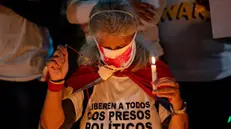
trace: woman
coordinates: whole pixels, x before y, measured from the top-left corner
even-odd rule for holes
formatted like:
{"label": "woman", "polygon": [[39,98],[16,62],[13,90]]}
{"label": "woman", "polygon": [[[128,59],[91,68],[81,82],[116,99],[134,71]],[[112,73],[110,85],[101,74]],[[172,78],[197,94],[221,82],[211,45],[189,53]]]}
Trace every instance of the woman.
{"label": "woman", "polygon": [[[1,0],[0,3],[0,56],[0,82],[1,90],[3,94],[1,94],[2,110],[1,115],[5,118],[1,124],[1,128],[18,128],[27,129],[36,128],[38,124],[40,113],[45,96],[46,90],[46,86],[38,80],[42,75],[43,70],[50,56],[52,56],[53,50],[52,44],[49,39],[49,33],[47,29],[34,23],[23,17],[19,15],[11,9],[1,4],[6,2]],[[6,124],[8,121],[12,121],[12,118],[17,116],[18,120],[14,122],[16,124]]]}
{"label": "woman", "polygon": [[[177,83],[171,79],[166,79],[166,77],[172,77],[166,65],[162,62],[158,60],[156,63],[158,76],[162,81],[156,84],[158,89],[152,92],[151,85],[151,71],[149,63],[149,52],[139,43],[134,40],[137,32],[137,20],[134,12],[131,6],[125,0],[113,0],[109,1],[99,1],[90,14],[90,28],[93,38],[92,42],[87,43],[82,49],[82,55],[79,60],[81,67],[72,76],[67,82],[73,91],[79,90],[85,85],[99,78],[103,80],[94,84],[94,88],[91,95],[89,90],[85,92],[81,90],[66,97],[62,100],[64,88],[64,78],[68,70],[68,54],[66,48],[60,46],[47,65],[50,76],[48,83],[48,90],[41,118],[41,126],[46,129],[67,128],[71,128],[76,120],[80,120],[79,128],[101,128],[105,129],[118,128],[129,128],[182,129],[187,129],[187,115],[185,112],[185,105],[181,99]],[[157,108],[158,103],[153,96],[169,98],[171,104],[172,114],[165,108],[161,106]],[[88,101],[84,101],[87,97]],[[162,80],[164,76],[165,81]]]}

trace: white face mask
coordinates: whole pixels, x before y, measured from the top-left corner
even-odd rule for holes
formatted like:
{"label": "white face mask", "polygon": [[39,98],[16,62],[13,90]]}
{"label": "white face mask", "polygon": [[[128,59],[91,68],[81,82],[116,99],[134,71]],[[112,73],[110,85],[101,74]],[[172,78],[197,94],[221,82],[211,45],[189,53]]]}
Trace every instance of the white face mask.
{"label": "white face mask", "polygon": [[132,63],[134,60],[136,53],[136,45],[135,40],[136,34],[135,34],[131,42],[126,46],[120,49],[114,50],[107,49],[100,46],[97,42],[95,38],[94,38],[97,45],[98,49],[100,53],[101,60],[108,66],[111,66],[115,68],[113,69],[125,69],[129,67]]}

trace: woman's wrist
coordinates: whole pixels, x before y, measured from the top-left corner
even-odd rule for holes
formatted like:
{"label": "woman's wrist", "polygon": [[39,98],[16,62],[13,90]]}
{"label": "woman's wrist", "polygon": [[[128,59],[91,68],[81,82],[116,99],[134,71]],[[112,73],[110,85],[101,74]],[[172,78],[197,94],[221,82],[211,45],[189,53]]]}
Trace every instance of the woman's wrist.
{"label": "woman's wrist", "polygon": [[172,104],[172,108],[175,110],[177,110],[181,109],[183,105],[183,101],[182,100],[180,101],[176,104]]}
{"label": "woman's wrist", "polygon": [[57,92],[61,91],[64,87],[65,80],[63,79],[57,80],[53,80],[49,79],[48,84],[48,90],[53,92]]}
{"label": "woman's wrist", "polygon": [[171,107],[171,111],[173,115],[178,114],[178,115],[181,114],[185,114],[186,110],[187,104],[186,102],[182,102],[182,104],[180,108],[179,107],[177,108]]}
{"label": "woman's wrist", "polygon": [[50,81],[54,84],[61,84],[65,82],[65,79],[61,79],[55,80],[50,79],[49,81]]}

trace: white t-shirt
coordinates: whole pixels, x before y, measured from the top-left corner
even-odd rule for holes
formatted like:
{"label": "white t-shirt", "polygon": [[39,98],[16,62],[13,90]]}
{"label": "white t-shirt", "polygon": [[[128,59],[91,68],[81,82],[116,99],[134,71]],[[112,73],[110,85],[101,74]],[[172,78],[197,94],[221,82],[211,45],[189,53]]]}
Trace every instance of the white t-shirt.
{"label": "white t-shirt", "polygon": [[0,80],[15,81],[27,81],[35,79],[41,76],[43,70],[48,57],[53,51],[52,45],[49,38],[49,34],[47,29],[40,27],[24,18],[17,14],[12,10],[4,6],[0,5]]}
{"label": "white t-shirt", "polygon": [[[164,59],[168,64],[171,70],[178,81],[209,81],[221,79],[231,75],[231,44],[224,41],[218,41],[213,39],[212,30],[210,19],[210,12],[203,7],[199,5],[193,0],[168,0],[168,4],[162,16],[161,22],[159,26],[160,34],[160,39],[161,43],[165,49]],[[230,15],[225,17],[230,17],[231,13]]]}
{"label": "white t-shirt", "polygon": [[[164,120],[170,113],[164,108],[161,105],[158,113],[155,107],[155,100],[148,95],[135,83],[127,77],[118,77],[112,76],[111,78],[95,86],[92,94],[90,98],[86,109],[84,115],[81,120],[81,125],[80,129],[116,129],[129,128],[149,129],[162,129],[161,124]],[[72,101],[75,107],[76,115],[76,121],[82,116],[82,105],[84,97],[83,92],[80,92],[73,94],[69,97]]]}

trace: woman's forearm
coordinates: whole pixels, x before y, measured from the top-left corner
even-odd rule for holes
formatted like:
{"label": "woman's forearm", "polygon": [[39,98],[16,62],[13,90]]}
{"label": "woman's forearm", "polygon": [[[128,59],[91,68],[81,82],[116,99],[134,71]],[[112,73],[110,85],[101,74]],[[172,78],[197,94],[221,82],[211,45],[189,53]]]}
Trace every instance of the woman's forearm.
{"label": "woman's forearm", "polygon": [[185,114],[177,115],[172,115],[172,117],[169,125],[169,129],[188,129],[188,117],[186,113]]}
{"label": "woman's forearm", "polygon": [[63,123],[65,118],[64,113],[62,106],[62,91],[54,92],[48,90],[47,93],[44,105],[41,116],[41,126],[47,129],[58,129]]}

